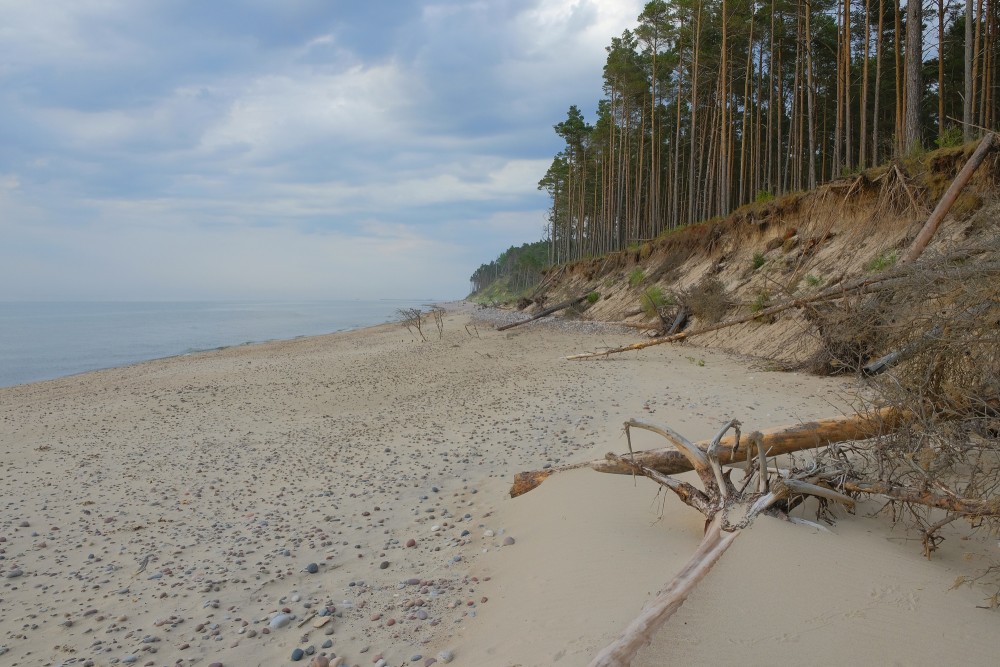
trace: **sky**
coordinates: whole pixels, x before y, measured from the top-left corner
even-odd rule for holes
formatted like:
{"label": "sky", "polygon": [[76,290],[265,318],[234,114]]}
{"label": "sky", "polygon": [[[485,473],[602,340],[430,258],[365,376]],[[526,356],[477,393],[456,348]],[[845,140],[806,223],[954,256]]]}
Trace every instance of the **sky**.
{"label": "sky", "polygon": [[562,143],[551,128],[577,103],[591,121],[599,97],[606,45],[637,21],[641,0],[140,0],[0,0],[0,300],[107,300],[460,298],[467,294],[471,272],[509,246],[543,238],[548,197],[536,187]]}

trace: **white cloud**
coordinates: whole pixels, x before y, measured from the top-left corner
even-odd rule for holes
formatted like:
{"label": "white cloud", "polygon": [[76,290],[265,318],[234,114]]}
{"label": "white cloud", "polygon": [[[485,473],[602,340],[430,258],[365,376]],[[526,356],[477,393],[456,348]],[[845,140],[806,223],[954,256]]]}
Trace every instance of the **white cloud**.
{"label": "white cloud", "polygon": [[[23,271],[30,271],[32,295],[48,298],[169,298],[248,296],[263,292],[335,297],[331,287],[359,290],[354,296],[398,294],[403,284],[418,297],[460,295],[471,270],[508,246],[541,237],[546,201],[536,188],[558,143],[550,128],[570,104],[589,105],[598,99],[605,44],[634,22],[642,3],[590,0],[440,1],[415,11],[370,12],[363,5],[254,3],[232,21],[223,3],[180,5],[167,0],[138,3],[123,0],[0,0],[0,83],[5,83],[0,116],[18,123],[17,143],[0,154],[0,298],[30,298]],[[313,11],[321,19],[296,21]]]}
{"label": "white cloud", "polygon": [[354,144],[360,141],[390,141],[398,138],[412,94],[412,85],[395,64],[390,63],[376,66],[355,66],[341,73],[299,72],[264,76],[253,81],[237,94],[224,118],[207,131],[202,141],[202,147],[210,151],[233,146],[249,148],[254,158],[264,158],[318,142],[333,140]]}

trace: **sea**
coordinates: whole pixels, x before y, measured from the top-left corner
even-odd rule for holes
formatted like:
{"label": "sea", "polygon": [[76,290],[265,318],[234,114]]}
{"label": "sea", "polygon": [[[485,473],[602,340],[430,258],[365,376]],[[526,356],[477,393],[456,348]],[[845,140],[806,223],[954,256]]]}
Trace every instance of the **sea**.
{"label": "sea", "polygon": [[391,300],[287,301],[135,302],[0,302],[0,387],[4,387],[57,378],[89,371],[123,366],[145,361],[246,344],[325,334],[371,326],[395,320],[399,309],[412,308],[426,309],[431,300]]}

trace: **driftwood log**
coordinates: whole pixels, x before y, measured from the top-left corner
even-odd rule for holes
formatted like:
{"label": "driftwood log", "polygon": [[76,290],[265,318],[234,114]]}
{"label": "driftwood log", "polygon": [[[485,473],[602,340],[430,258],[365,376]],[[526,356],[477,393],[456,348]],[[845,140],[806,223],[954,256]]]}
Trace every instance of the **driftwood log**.
{"label": "driftwood log", "polygon": [[750,467],[741,489],[737,489],[728,475],[723,472],[720,454],[723,450],[721,443],[726,432],[733,428],[733,440],[738,443],[740,438],[739,421],[730,420],[704,450],[667,427],[630,420],[625,425],[626,437],[632,428],[640,428],[658,433],[671,441],[688,461],[688,468],[697,472],[702,484],[701,489],[620,456],[617,462],[631,467],[634,473],[646,476],[673,492],[686,504],[695,508],[708,518],[704,535],[695,552],[682,569],[622,632],[592,660],[589,667],[627,667],[641,648],[651,641],[654,634],[680,607],[699,581],[703,579],[740,533],[761,514],[774,512],[773,507],[794,496],[813,495],[852,506],[854,500],[829,488],[820,487],[793,477],[769,475],[760,432],[752,434],[749,439],[756,444],[758,466]]}
{"label": "driftwood log", "polygon": [[499,327],[498,326],[497,331],[503,331],[517,327],[542,318],[546,316],[575,305],[587,299],[588,293],[574,299],[568,300],[546,309],[528,319]]}
{"label": "driftwood log", "polygon": [[[884,408],[871,413],[831,418],[769,429],[761,433],[763,450],[772,456],[821,447],[834,443],[866,439],[897,430],[909,414],[896,408]],[[516,473],[510,492],[510,497],[517,497],[534,489],[553,473],[587,467],[599,472],[618,474],[633,474],[635,464],[669,476],[692,470],[689,457],[674,447],[656,449],[636,452],[630,456],[627,463],[615,455],[587,462],[552,468]],[[736,450],[736,436],[726,436],[719,441],[717,455],[721,463],[728,464],[745,458],[745,453]],[[712,441],[702,441],[695,444],[701,449],[707,448]]]}

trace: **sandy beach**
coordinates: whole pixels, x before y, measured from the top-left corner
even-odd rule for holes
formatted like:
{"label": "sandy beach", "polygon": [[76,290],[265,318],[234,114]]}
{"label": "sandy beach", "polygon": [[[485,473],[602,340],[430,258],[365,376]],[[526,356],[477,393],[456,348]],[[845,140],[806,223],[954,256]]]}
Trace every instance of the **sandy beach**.
{"label": "sandy beach", "polygon": [[[681,344],[589,362],[565,362],[563,355],[633,342],[634,333],[596,327],[536,323],[506,332],[470,322],[476,313],[464,305],[449,312],[441,339],[432,328],[422,343],[397,324],[327,336],[233,348],[0,390],[0,665],[260,665],[306,665],[320,654],[346,665],[426,665],[435,660],[465,666],[584,665],[629,622],[690,555],[700,538],[704,518],[647,480],[578,470],[558,474],[517,500],[506,495],[514,472],[597,458],[626,448],[621,423],[634,416],[667,424],[692,439],[708,438],[731,417],[754,429],[847,413],[854,393],[850,380],[773,372],[766,363]],[[824,532],[763,516],[744,534],[640,657],[635,665],[996,664],[995,612],[982,610],[986,589],[951,586],[958,575],[974,574],[998,548],[994,539],[962,539],[955,528],[930,562],[901,528],[894,529],[872,501]],[[636,448],[662,446],[652,434],[633,439]]]}

